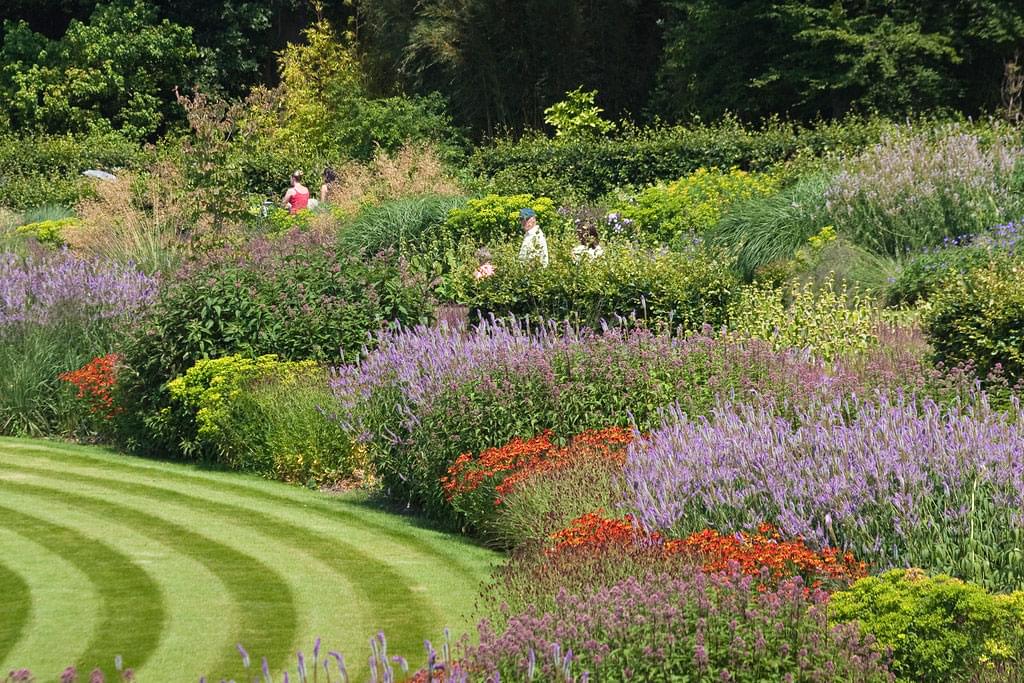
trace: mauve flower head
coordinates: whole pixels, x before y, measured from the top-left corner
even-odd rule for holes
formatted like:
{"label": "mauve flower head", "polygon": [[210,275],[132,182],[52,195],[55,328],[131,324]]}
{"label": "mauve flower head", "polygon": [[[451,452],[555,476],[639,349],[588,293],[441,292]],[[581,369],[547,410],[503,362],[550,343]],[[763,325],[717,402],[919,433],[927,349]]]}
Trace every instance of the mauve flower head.
{"label": "mauve flower head", "polygon": [[82,259],[66,249],[53,254],[32,255],[23,258],[11,253],[0,253],[0,333],[6,327],[25,323],[46,325],[55,324],[68,319],[89,321],[130,316],[148,304],[156,296],[157,280],[123,264],[95,259]]}
{"label": "mauve flower head", "polygon": [[[773,523],[788,537],[802,537],[815,547],[839,546],[880,569],[896,566],[928,566],[1001,589],[1016,588],[1024,579],[1024,566],[997,535],[987,539],[983,553],[992,570],[972,575],[969,540],[978,528],[1021,528],[1024,502],[1024,413],[1016,399],[1007,413],[992,409],[983,394],[961,407],[942,408],[935,401],[884,395],[866,401],[834,399],[797,408],[794,420],[781,419],[771,405],[721,403],[709,418],[691,418],[678,409],[670,411],[664,425],[630,446],[625,469],[627,505],[646,527],[682,534],[705,528],[753,530],[761,522]],[[935,543],[943,543],[945,566],[936,566]]]}

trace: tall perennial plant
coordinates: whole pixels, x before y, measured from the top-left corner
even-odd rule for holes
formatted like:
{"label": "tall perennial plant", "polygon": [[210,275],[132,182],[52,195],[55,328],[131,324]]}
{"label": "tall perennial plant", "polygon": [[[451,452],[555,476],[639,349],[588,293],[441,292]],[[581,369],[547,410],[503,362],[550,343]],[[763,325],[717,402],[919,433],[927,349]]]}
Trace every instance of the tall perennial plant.
{"label": "tall perennial plant", "polygon": [[644,525],[680,536],[709,527],[724,531],[751,530],[764,520],[778,527],[784,535],[801,537],[817,547],[832,546],[846,549],[878,569],[915,566],[941,571],[996,589],[1020,588],[1024,583],[1024,413],[1016,400],[1005,413],[992,409],[984,396],[965,406],[944,408],[930,400],[880,396],[874,400],[814,402],[795,408],[795,420],[781,418],[773,407],[765,405],[719,404],[709,417],[691,417],[676,407],[663,426],[631,446],[625,469],[629,505]]}

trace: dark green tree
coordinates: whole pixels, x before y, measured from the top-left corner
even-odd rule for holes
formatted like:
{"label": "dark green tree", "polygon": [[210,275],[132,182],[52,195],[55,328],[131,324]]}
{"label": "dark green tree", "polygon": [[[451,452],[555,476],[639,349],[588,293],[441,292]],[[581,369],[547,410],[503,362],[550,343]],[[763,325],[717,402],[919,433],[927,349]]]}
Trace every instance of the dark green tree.
{"label": "dark green tree", "polygon": [[501,129],[543,125],[543,110],[577,88],[599,91],[599,103],[613,116],[639,111],[650,89],[661,50],[657,22],[660,10],[657,0],[526,0],[518,4],[495,0],[424,0],[416,4],[394,0],[360,0],[357,7],[357,36],[367,71],[376,89],[402,88],[425,94],[435,90],[447,96],[455,121],[485,135]]}
{"label": "dark green tree", "polygon": [[652,110],[674,119],[695,115],[715,117],[728,110],[748,119],[781,112],[801,118],[838,116],[854,108],[901,116],[911,110],[954,109],[973,113],[997,105],[1004,63],[1024,41],[1024,3],[1012,0],[665,0],[668,16],[665,27],[665,57],[661,66]]}
{"label": "dark green tree", "polygon": [[117,129],[136,139],[150,138],[183,117],[174,99],[174,87],[193,83],[199,54],[192,40],[191,29],[158,18],[152,8],[137,0],[98,5],[87,22],[72,20],[62,38],[54,41],[32,31],[25,22],[6,22],[0,52],[0,106],[10,126],[16,130],[59,133]]}

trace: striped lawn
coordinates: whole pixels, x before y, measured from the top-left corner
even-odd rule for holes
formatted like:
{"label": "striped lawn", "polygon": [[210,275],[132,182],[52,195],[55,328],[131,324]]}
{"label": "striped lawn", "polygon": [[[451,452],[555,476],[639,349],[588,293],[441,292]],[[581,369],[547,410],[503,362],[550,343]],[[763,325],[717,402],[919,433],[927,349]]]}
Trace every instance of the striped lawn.
{"label": "striped lawn", "polygon": [[423,660],[423,639],[438,640],[447,625],[456,634],[470,629],[474,597],[498,556],[459,538],[418,526],[415,520],[377,511],[359,495],[331,496],[249,477],[124,456],[93,448],[39,441],[0,439],[0,672],[27,666],[42,680],[53,680],[67,664],[110,669],[117,654],[145,681],[193,681],[204,675],[214,680],[243,676],[235,643],[243,643],[255,657],[266,656],[275,670],[291,664],[298,649],[309,651],[313,638],[322,635],[325,646],[343,651],[356,673],[367,664],[369,637],[383,629],[391,651],[405,656],[415,665]]}

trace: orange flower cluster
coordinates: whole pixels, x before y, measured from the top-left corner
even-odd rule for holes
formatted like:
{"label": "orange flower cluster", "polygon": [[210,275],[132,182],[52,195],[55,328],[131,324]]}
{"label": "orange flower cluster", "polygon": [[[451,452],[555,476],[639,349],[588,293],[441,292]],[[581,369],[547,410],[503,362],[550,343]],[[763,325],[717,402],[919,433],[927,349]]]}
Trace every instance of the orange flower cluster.
{"label": "orange flower cluster", "polygon": [[590,430],[574,437],[568,447],[558,447],[552,442],[553,434],[550,429],[530,439],[515,438],[503,447],[486,449],[476,458],[471,452],[460,455],[441,479],[442,488],[449,502],[457,496],[473,492],[490,480],[500,479],[495,488],[497,494],[496,505],[519,483],[540,472],[558,470],[583,459],[598,460],[621,464],[625,457],[625,447],[633,438],[632,431],[618,427],[599,430]]}
{"label": "orange flower cluster", "polygon": [[654,552],[662,555],[691,557],[708,572],[728,571],[735,565],[745,574],[758,575],[766,568],[772,581],[801,575],[814,587],[823,581],[849,583],[867,575],[866,563],[857,561],[851,553],[829,548],[817,552],[807,547],[802,539],[784,539],[772,525],[762,524],[756,534],[723,534],[710,529],[693,534],[683,540],[667,540],[657,532],[648,532],[636,526],[630,514],[621,519],[607,519],[598,511],[578,517],[568,528],[551,535],[554,545],[547,553],[554,554],[571,550],[604,550],[611,546]]}
{"label": "orange flower cluster", "polygon": [[500,496],[505,496],[514,489],[517,484],[541,472],[558,470],[566,467],[572,463],[581,461],[604,462],[621,465],[625,462],[626,448],[633,439],[633,431],[619,427],[613,427],[600,430],[589,430],[574,437],[569,447],[553,449],[542,458],[537,458],[526,463],[503,480],[495,489]]}
{"label": "orange flower cluster", "polygon": [[701,558],[706,571],[725,571],[732,562],[738,563],[741,571],[748,574],[758,574],[765,567],[775,580],[800,575],[812,582],[823,579],[833,581],[851,582],[867,575],[866,563],[857,561],[851,552],[842,552],[833,548],[826,548],[819,552],[808,548],[802,539],[783,539],[775,528],[767,524],[762,524],[757,533],[722,534],[710,529],[695,533],[683,540],[670,542],[675,551],[692,553]]}
{"label": "orange flower cluster", "polygon": [[629,549],[636,548],[652,548],[662,552],[673,552],[670,548],[671,542],[666,542],[658,532],[648,532],[635,525],[633,517],[627,514],[623,519],[610,519],[603,516],[603,509],[586,514],[576,519],[567,528],[550,535],[555,544],[547,553],[555,554],[567,551],[586,550],[603,550],[613,546]]}
{"label": "orange flower cluster", "polygon": [[115,406],[111,391],[116,381],[116,367],[120,357],[116,354],[109,354],[95,358],[78,370],[61,373],[58,378],[73,385],[77,388],[77,398],[85,400],[91,413],[108,419],[117,414],[118,410]]}

